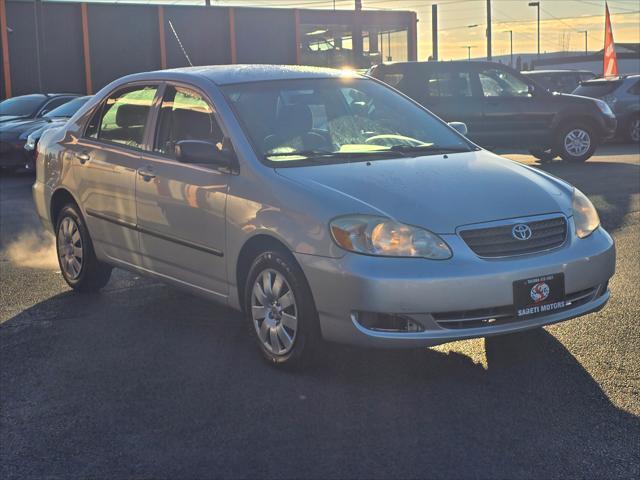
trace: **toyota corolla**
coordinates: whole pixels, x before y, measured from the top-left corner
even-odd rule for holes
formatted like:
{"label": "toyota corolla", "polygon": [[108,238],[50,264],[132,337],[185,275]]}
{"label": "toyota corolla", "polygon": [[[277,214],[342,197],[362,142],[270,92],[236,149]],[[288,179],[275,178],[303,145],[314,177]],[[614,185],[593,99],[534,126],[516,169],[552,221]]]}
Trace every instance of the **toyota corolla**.
{"label": "toyota corolla", "polygon": [[314,355],[325,340],[380,347],[425,347],[456,340],[510,333],[568,320],[601,309],[609,299],[608,281],[614,273],[615,249],[590,200],[565,181],[481,149],[462,136],[464,125],[447,125],[418,104],[379,81],[350,72],[302,67],[264,66],[214,66],[134,74],[112,82],[82,107],[63,128],[48,130],[40,141],[33,192],[36,208],[45,226],[55,233],[60,270],[68,284],[79,292],[97,291],[107,283],[113,266],[157,278],[242,311],[265,359],[277,365],[301,365]]}

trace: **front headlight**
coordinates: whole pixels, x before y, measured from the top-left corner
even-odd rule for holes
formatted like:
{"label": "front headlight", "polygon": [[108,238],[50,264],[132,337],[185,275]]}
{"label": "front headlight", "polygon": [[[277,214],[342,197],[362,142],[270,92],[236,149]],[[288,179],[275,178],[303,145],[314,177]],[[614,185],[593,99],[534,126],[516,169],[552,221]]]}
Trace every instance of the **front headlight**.
{"label": "front headlight", "polygon": [[36,142],[35,138],[33,135],[29,135],[27,138],[27,140],[24,147],[25,149],[31,151],[35,150],[35,146]]}
{"label": "front headlight", "polygon": [[601,100],[595,100],[596,104],[602,112],[604,114],[611,117],[615,116],[609,104]]}
{"label": "front headlight", "polygon": [[590,200],[579,189],[574,189],[572,205],[576,234],[579,238],[584,238],[590,235],[593,231],[597,229],[600,224],[598,213]]}
{"label": "front headlight", "polygon": [[402,257],[419,257],[440,260],[448,259],[452,256],[452,252],[446,243],[437,235],[424,229],[403,224],[384,217],[361,215],[338,217],[330,222],[330,228],[333,239],[341,247],[352,252],[371,255]]}

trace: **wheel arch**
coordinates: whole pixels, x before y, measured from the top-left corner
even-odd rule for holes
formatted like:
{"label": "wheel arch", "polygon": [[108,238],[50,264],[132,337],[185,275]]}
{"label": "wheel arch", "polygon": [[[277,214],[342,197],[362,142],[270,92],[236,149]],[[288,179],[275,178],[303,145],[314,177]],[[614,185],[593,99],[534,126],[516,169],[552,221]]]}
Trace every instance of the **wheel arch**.
{"label": "wheel arch", "polygon": [[570,115],[561,116],[556,122],[554,128],[554,134],[552,138],[553,142],[557,141],[559,136],[565,128],[565,126],[572,125],[583,125],[591,128],[598,137],[597,142],[603,136],[603,132],[601,127],[596,120],[586,115]]}
{"label": "wheel arch", "polygon": [[236,262],[235,278],[238,295],[238,301],[241,310],[244,310],[244,294],[246,279],[254,259],[260,253],[269,249],[273,249],[289,256],[292,261],[302,270],[291,250],[283,241],[272,235],[264,233],[258,233],[247,240],[242,246],[238,254]]}
{"label": "wheel arch", "polygon": [[67,188],[61,187],[54,191],[51,197],[49,212],[50,214],[50,218],[54,231],[55,231],[58,216],[64,206],[69,203],[73,203],[80,208],[79,204],[71,192]]}

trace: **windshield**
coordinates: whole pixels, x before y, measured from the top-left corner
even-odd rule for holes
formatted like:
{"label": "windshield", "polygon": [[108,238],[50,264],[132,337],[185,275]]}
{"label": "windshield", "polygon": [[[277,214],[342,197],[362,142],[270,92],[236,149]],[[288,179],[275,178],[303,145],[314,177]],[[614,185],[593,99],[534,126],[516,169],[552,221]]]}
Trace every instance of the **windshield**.
{"label": "windshield", "polygon": [[34,94],[32,95],[27,95],[11,98],[0,102],[0,115],[7,116],[16,116],[29,117],[34,116],[47,99],[47,97],[43,95]]}
{"label": "windshield", "polygon": [[453,131],[448,126],[396,92],[372,80],[347,78],[276,81],[230,85],[223,88],[254,146],[258,155],[268,163],[275,162],[279,165],[326,162],[351,161],[355,158],[383,158],[445,152],[469,151],[473,148],[465,139]]}
{"label": "windshield", "polygon": [[52,110],[43,116],[47,118],[51,118],[62,117],[69,118],[74,115],[79,108],[87,102],[91,97],[89,96],[74,99]]}

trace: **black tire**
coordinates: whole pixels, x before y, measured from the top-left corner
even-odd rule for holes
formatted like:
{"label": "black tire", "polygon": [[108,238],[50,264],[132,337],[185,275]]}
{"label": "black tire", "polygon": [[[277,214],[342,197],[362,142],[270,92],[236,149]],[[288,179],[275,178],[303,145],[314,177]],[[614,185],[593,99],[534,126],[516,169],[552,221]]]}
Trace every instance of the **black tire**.
{"label": "black tire", "polygon": [[[282,368],[299,369],[310,364],[316,357],[321,340],[317,310],[315,306],[310,288],[301,269],[291,255],[287,252],[275,250],[268,250],[258,255],[253,262],[246,279],[244,293],[244,309],[251,334],[256,341],[264,359],[270,364]],[[275,353],[268,348],[258,332],[267,320],[276,323],[268,330],[267,337],[280,328],[284,329],[285,325],[284,319],[279,325],[280,320],[265,316],[262,320],[254,320],[252,307],[260,308],[259,301],[254,293],[254,287],[257,281],[264,285],[263,272],[268,272],[275,288],[276,275],[272,272],[282,275],[286,282],[281,283],[282,292],[287,292],[289,287],[293,294],[295,310],[287,306],[289,314],[296,312],[297,323],[294,336],[289,338],[293,338],[292,345],[288,351],[281,353]],[[275,306],[264,308],[268,315],[272,315]],[[287,348],[282,340],[276,339],[276,343],[283,349]],[[290,335],[293,330],[284,330]]]}
{"label": "black tire", "polygon": [[557,155],[553,150],[549,149],[544,150],[540,149],[530,149],[529,151],[531,155],[537,159],[542,163],[547,163],[552,161]]}
{"label": "black tire", "polygon": [[[599,144],[599,140],[595,131],[590,125],[583,123],[572,123],[561,129],[556,139],[554,149],[560,156],[563,160],[574,163],[583,163],[591,157],[595,152]],[[568,150],[565,142],[567,138],[573,132],[585,132],[589,142],[588,147],[583,153],[577,154]]]}
{"label": "black tire", "polygon": [[[99,261],[96,257],[90,236],[79,208],[74,204],[67,204],[61,211],[56,220],[56,251],[61,272],[68,285],[76,291],[84,293],[96,292],[106,285],[110,278],[112,267]],[[65,263],[65,257],[71,258],[72,254],[80,266],[77,273],[70,271],[70,267]],[[72,223],[75,227],[79,236],[79,241],[74,240],[75,235],[66,235],[62,229]],[[81,253],[80,258],[70,251],[79,246]],[[65,239],[69,237],[74,237],[69,241]]]}
{"label": "black tire", "polygon": [[626,140],[632,143],[636,144],[640,143],[640,115],[638,115],[633,117],[628,121],[625,132]]}

